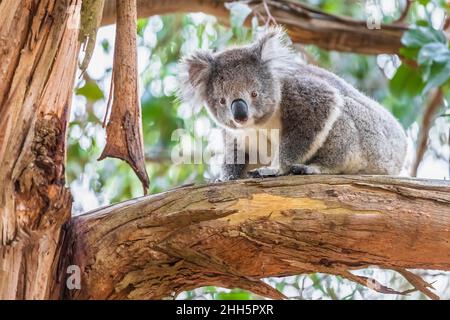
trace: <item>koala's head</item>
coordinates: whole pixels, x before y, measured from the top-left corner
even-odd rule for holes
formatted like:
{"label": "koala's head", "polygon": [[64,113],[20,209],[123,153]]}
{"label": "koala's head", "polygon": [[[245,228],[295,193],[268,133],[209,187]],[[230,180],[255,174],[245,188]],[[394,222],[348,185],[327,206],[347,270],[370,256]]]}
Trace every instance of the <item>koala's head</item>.
{"label": "koala's head", "polygon": [[213,54],[206,51],[198,51],[181,61],[179,67],[179,89],[181,97],[184,101],[196,104],[205,104],[210,114],[219,125],[232,129],[258,126],[262,126],[276,112],[281,97],[280,78],[292,69],[295,58],[290,49],[285,42],[286,36],[280,28],[270,29],[261,37],[250,45],[232,48]]}

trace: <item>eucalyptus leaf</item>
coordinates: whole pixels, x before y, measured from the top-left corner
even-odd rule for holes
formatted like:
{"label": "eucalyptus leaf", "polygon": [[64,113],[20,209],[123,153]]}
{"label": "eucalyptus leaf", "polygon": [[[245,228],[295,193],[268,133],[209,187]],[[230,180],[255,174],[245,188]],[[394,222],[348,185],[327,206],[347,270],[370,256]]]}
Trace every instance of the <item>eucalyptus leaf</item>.
{"label": "eucalyptus leaf", "polygon": [[425,94],[424,93],[428,92],[431,88],[438,87],[446,82],[450,77],[450,61],[446,62],[448,63],[435,63],[431,66],[430,75],[425,87],[424,88],[422,93]]}
{"label": "eucalyptus leaf", "polygon": [[403,57],[414,60],[418,57],[417,56],[419,49],[417,48],[403,47],[399,49],[399,52]]}
{"label": "eucalyptus leaf", "polygon": [[417,26],[405,32],[401,40],[401,41],[404,46],[414,48],[421,47],[429,43],[435,42],[439,42],[444,44],[448,43],[447,42],[446,38],[442,31],[439,31],[431,27]]}
{"label": "eucalyptus leaf", "polygon": [[431,67],[432,63],[429,63],[421,65],[422,77],[422,78],[425,82],[429,79],[431,71]]}
{"label": "eucalyptus leaf", "polygon": [[443,63],[450,60],[450,51],[444,43],[438,42],[434,42],[424,45],[420,50],[418,56],[417,62],[421,65],[429,61],[431,62],[434,61]]}
{"label": "eucalyptus leaf", "polygon": [[396,73],[390,82],[389,87],[393,95],[400,99],[411,99],[415,96],[421,94],[423,87],[424,89],[425,84],[423,83],[421,74],[418,69],[414,69],[404,64],[403,64],[397,69]]}

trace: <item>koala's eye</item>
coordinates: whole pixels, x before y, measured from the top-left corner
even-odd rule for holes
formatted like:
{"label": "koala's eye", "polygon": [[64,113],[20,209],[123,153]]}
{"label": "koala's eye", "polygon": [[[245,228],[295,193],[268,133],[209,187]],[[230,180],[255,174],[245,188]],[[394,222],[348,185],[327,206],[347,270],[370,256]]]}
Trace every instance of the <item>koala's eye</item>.
{"label": "koala's eye", "polygon": [[220,98],[219,103],[220,101],[220,104],[224,105],[226,102],[225,98]]}
{"label": "koala's eye", "polygon": [[251,94],[251,96],[255,98],[256,96],[257,98],[258,94],[256,91],[252,91]]}

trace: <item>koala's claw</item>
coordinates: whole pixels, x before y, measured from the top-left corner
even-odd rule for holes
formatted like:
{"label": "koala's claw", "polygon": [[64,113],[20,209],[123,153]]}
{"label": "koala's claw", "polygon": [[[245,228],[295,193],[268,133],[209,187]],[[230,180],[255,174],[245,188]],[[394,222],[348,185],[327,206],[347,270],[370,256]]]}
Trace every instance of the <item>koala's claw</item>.
{"label": "koala's claw", "polygon": [[281,175],[278,169],[269,167],[263,167],[248,171],[248,175],[252,178],[256,178],[273,177],[279,176]]}
{"label": "koala's claw", "polygon": [[307,175],[318,174],[320,173],[318,169],[316,167],[300,164],[297,164],[290,166],[290,173],[294,175]]}

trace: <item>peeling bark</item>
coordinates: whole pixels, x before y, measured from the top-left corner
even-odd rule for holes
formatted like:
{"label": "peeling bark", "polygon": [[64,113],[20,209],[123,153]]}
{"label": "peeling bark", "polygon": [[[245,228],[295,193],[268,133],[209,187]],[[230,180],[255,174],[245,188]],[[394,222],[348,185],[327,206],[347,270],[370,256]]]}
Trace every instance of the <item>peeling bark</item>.
{"label": "peeling bark", "polygon": [[105,147],[99,159],[101,160],[107,157],[112,157],[120,159],[127,162],[132,168],[142,183],[145,195],[149,185],[149,179],[146,171],[145,164],[140,104],[138,89],[138,80],[136,32],[136,25],[137,21],[136,14],[136,0],[117,0],[117,6],[118,18],[114,56],[113,77],[111,84],[113,97],[111,114],[106,129],[107,137]]}
{"label": "peeling bark", "polygon": [[88,66],[95,48],[97,31],[100,25],[102,18],[102,16],[105,0],[84,0],[82,4],[81,20],[80,35],[80,42],[84,44],[84,49],[85,55],[83,60],[80,65],[80,69],[84,73]]}
{"label": "peeling bark", "polygon": [[[76,299],[156,299],[174,295],[182,291],[208,285],[243,288],[271,298],[283,298],[280,293],[260,281],[260,278],[318,272],[337,274],[385,293],[399,293],[377,283],[373,280],[353,275],[348,271],[373,265],[388,269],[429,269],[450,270],[450,183],[446,181],[418,180],[377,176],[305,176],[243,181],[180,188],[158,195],[144,197],[94,211],[88,214],[73,218],[68,232],[66,245],[71,256],[67,263],[79,265],[82,273],[81,290],[66,291],[66,297]],[[429,287],[424,281],[406,271],[402,273],[417,289]]]}
{"label": "peeling bark", "polygon": [[64,185],[65,137],[79,45],[77,24],[81,5],[81,0],[24,0],[20,1],[1,1],[0,6],[0,57],[3,69],[0,73],[0,167],[0,270],[0,299],[42,299],[49,296],[53,282],[53,271],[59,258],[58,247],[61,225],[70,219],[71,197]]}

